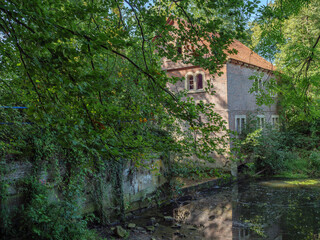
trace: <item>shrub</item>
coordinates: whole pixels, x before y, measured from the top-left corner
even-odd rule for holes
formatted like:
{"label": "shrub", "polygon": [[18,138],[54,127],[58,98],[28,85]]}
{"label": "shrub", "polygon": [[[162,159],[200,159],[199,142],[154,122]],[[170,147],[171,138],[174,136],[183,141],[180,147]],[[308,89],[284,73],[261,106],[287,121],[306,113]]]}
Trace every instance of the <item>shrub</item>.
{"label": "shrub", "polygon": [[317,171],[320,171],[320,152],[316,150],[314,150],[312,151],[311,152],[309,156],[311,168]]}
{"label": "shrub", "polygon": [[240,142],[241,150],[241,155],[245,157],[244,161],[247,163],[250,162],[254,163],[255,172],[263,171],[267,175],[286,173],[286,175],[295,174],[300,174],[301,176],[305,176],[309,175],[316,176],[320,175],[320,153],[318,150],[314,150],[318,143],[318,136],[309,132],[300,132],[293,129],[286,131],[280,131],[267,127],[264,129],[256,129],[246,133],[242,136]]}
{"label": "shrub", "polygon": [[62,240],[73,239],[78,240],[97,239],[97,234],[87,228],[87,221],[79,214],[79,210],[77,207],[76,198],[72,201],[66,199],[62,200],[50,201],[48,197],[49,195],[50,187],[42,181],[39,181],[34,178],[30,178],[21,183],[23,189],[24,203],[17,211],[15,216],[13,216],[13,223],[11,231],[8,231],[11,235],[20,239],[53,239]]}

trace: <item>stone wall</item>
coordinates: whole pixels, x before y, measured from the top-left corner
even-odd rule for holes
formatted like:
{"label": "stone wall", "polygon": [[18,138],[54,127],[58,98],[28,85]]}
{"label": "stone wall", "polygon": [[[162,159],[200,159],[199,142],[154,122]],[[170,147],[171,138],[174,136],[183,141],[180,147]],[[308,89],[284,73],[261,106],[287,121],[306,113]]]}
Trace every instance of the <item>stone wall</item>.
{"label": "stone wall", "polygon": [[[125,207],[127,211],[135,210],[153,204],[153,195],[166,181],[163,175],[164,166],[161,160],[157,159],[148,160],[148,168],[137,168],[128,164],[123,171],[123,190]],[[27,162],[20,162],[16,161],[7,165],[7,174],[3,178],[8,185],[7,190],[8,196],[4,205],[2,201],[0,208],[8,208],[10,212],[20,206],[24,200],[22,192],[21,182],[30,175],[32,168],[32,164]],[[102,203],[103,211],[111,215],[113,211],[117,208],[114,203],[114,193],[112,184],[110,181],[102,179],[101,185]],[[82,209],[83,213],[90,213],[97,210],[96,197],[97,192],[93,184],[93,180],[86,180],[85,195],[85,202],[82,203]],[[49,171],[42,171],[39,177],[39,181],[50,186],[51,190],[49,194],[49,201],[58,201],[59,193],[56,188]]]}

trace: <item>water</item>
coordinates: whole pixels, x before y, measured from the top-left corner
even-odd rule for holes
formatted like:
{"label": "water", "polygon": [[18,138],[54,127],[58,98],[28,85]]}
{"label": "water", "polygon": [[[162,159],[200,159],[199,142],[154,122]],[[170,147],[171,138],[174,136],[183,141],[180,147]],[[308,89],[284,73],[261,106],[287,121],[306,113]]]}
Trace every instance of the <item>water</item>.
{"label": "water", "polygon": [[[215,189],[205,192],[194,194],[191,200],[179,201],[161,209],[152,209],[137,217],[134,221],[138,226],[143,226],[150,225],[150,218],[154,217],[158,223],[152,235],[155,239],[183,239],[252,240],[264,239],[281,240],[289,240],[320,239],[320,182],[317,180],[297,180],[293,181],[287,180],[271,180],[267,181],[254,181],[237,184],[219,189]],[[172,216],[175,220],[171,222],[164,221],[164,216]]]}

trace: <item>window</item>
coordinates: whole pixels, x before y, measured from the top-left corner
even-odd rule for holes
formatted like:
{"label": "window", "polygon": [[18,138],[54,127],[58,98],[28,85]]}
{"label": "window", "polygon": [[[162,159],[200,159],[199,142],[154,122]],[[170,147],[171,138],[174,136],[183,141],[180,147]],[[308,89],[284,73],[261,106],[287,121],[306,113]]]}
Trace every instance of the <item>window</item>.
{"label": "window", "polygon": [[242,133],[245,128],[246,120],[246,116],[244,115],[236,115],[235,118],[235,131],[239,133]]}
{"label": "window", "polygon": [[265,126],[265,116],[263,115],[257,115],[257,127],[260,128],[264,128]]}
{"label": "window", "polygon": [[196,91],[202,91],[204,87],[204,80],[205,76],[203,72],[198,72],[194,73],[187,73],[186,78],[186,82],[185,86],[187,90]]}
{"label": "window", "polygon": [[189,85],[188,89],[190,90],[193,90],[194,88],[194,82],[193,75],[189,75],[188,78],[188,87]]}
{"label": "window", "polygon": [[177,54],[180,55],[182,54],[182,47],[177,47]]}
{"label": "window", "polygon": [[261,91],[263,84],[262,79],[256,79],[254,80],[255,84],[255,94],[259,94],[260,90]]}
{"label": "window", "polygon": [[203,89],[203,75],[202,74],[198,74],[196,75],[197,83],[197,90],[202,89]]}
{"label": "window", "polygon": [[270,97],[275,98],[277,97],[277,95],[276,91],[269,89],[269,93]]}
{"label": "window", "polygon": [[271,123],[273,127],[277,127],[279,123],[279,116],[277,115],[272,115],[271,118]]}

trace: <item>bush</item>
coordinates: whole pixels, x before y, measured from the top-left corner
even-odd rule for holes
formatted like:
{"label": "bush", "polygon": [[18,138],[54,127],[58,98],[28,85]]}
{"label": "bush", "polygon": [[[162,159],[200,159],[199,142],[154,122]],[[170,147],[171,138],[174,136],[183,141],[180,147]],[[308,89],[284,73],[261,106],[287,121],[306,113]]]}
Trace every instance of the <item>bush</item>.
{"label": "bush", "polygon": [[240,144],[241,148],[241,155],[245,157],[244,161],[247,163],[250,162],[254,164],[255,172],[263,171],[266,175],[283,174],[288,175],[297,174],[301,176],[320,176],[320,153],[318,150],[314,150],[318,143],[319,138],[318,135],[312,134],[309,132],[301,132],[291,129],[287,131],[280,131],[267,127],[264,129],[256,129],[241,136]]}
{"label": "bush", "polygon": [[309,156],[311,168],[315,170],[316,171],[320,171],[320,152],[316,150],[315,150],[311,151],[311,152]]}
{"label": "bush", "polygon": [[13,219],[10,231],[7,231],[8,235],[13,237],[17,237],[20,239],[53,239],[62,240],[73,239],[77,240],[98,239],[97,234],[87,228],[87,221],[82,216],[78,214],[81,211],[76,207],[77,203],[65,200],[57,201],[50,201],[48,197],[49,195],[50,187],[45,183],[34,178],[29,178],[22,183],[24,203],[17,211]]}
{"label": "bush", "polygon": [[286,149],[283,145],[281,140],[283,137],[280,133],[274,130],[268,128],[263,130],[259,129],[247,134],[242,141],[241,146],[241,150],[244,156],[246,156],[245,162],[254,162],[255,170],[258,171],[263,171],[268,174],[273,174],[283,169],[285,165],[285,161],[290,156],[287,156]]}

